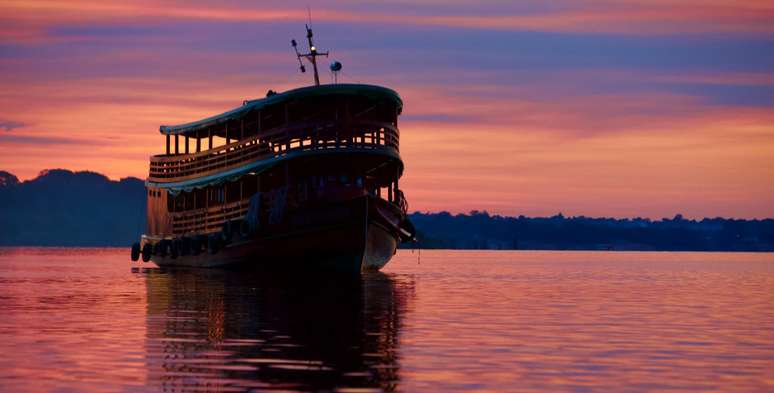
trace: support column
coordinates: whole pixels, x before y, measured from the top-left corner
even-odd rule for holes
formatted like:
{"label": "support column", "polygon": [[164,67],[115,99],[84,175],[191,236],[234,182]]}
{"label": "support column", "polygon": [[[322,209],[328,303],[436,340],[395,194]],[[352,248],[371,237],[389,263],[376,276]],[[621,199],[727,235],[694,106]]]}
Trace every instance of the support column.
{"label": "support column", "polygon": [[213,137],[211,129],[208,129],[208,133],[209,147],[210,151],[213,147]]}
{"label": "support column", "polygon": [[196,144],[196,151],[197,153],[201,151],[201,138],[198,137],[198,133],[197,135]]}
{"label": "support column", "polygon": [[175,155],[178,155],[179,153],[179,135],[177,134],[176,133],[174,138],[175,142],[175,150],[174,148]]}
{"label": "support column", "polygon": [[399,170],[396,166],[396,175],[394,183],[394,184],[396,199],[398,194],[399,188],[399,182],[398,184],[399,178]]}
{"label": "support column", "polygon": [[189,136],[186,135],[184,138],[185,144],[185,148],[184,150],[185,154],[189,154]]}
{"label": "support column", "polygon": [[166,155],[170,155],[170,136],[168,133],[166,136]]}
{"label": "support column", "polygon": [[225,127],[226,139],[226,144],[228,144],[230,143],[229,134],[229,129],[228,122],[227,122]]}

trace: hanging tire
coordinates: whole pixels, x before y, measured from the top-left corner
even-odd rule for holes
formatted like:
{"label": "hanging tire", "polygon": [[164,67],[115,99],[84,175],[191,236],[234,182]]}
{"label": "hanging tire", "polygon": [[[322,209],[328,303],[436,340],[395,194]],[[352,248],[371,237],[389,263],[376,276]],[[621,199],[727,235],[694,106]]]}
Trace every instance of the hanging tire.
{"label": "hanging tire", "polygon": [[211,254],[215,254],[219,251],[221,239],[221,235],[219,234],[212,234],[208,236],[208,252]]}
{"label": "hanging tire", "polygon": [[196,237],[191,238],[190,243],[190,248],[191,254],[195,256],[200,254],[201,248],[201,243],[199,238],[198,236]]}
{"label": "hanging tire", "polygon": [[131,249],[131,260],[134,261],[138,261],[140,256],[141,252],[140,244],[136,242],[132,244]]}
{"label": "hanging tire", "polygon": [[149,243],[145,243],[142,249],[141,255],[142,259],[143,262],[147,262],[150,260],[152,253],[152,248],[153,246]]}
{"label": "hanging tire", "polygon": [[202,252],[206,253],[208,250],[209,239],[207,235],[198,235],[199,242],[200,246],[199,250]]}
{"label": "hanging tire", "polygon": [[171,259],[175,259],[178,257],[179,253],[180,244],[180,240],[176,239],[170,241],[169,245],[170,251],[170,255]]}
{"label": "hanging tire", "polygon": [[190,255],[191,247],[191,238],[187,237],[182,237],[180,240],[179,252],[180,256],[185,256]]}
{"label": "hanging tire", "polygon": [[242,239],[247,239],[250,235],[250,225],[248,221],[244,219],[243,219],[239,221],[239,232]]}
{"label": "hanging tire", "polygon": [[230,221],[225,221],[222,228],[222,237],[224,241],[225,244],[228,244],[232,242],[233,238],[233,229],[232,222]]}
{"label": "hanging tire", "polygon": [[157,254],[165,258],[168,254],[171,242],[169,240],[163,239],[165,240],[161,240],[158,244],[158,250]]}

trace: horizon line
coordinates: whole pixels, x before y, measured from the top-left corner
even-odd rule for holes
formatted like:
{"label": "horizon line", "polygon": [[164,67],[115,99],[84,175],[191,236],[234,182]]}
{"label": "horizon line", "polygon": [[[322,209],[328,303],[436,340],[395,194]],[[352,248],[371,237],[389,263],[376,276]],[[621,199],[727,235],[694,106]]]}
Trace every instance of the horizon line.
{"label": "horizon line", "polygon": [[[497,217],[519,219],[519,218],[538,219],[552,219],[556,218],[569,219],[592,219],[639,220],[652,222],[675,221],[683,221],[700,222],[706,220],[713,220],[717,219],[728,220],[751,221],[761,221],[774,220],[774,217],[758,217],[746,218],[715,216],[693,217],[687,217],[677,211],[671,218],[667,216],[658,217],[636,216],[588,216],[584,214],[572,214],[566,216],[560,211],[552,215],[531,215],[517,214],[512,215],[495,213],[491,213],[485,209],[474,209],[466,212],[462,211],[450,211],[446,210],[430,211],[414,210],[408,214],[422,214],[426,215],[435,214],[448,214],[452,216],[473,216],[477,214],[481,214],[493,218]],[[20,184],[36,180],[52,171],[61,171],[68,172],[72,174],[87,173],[98,175],[103,177],[112,182],[118,182],[129,179],[135,179],[144,183],[144,179],[134,176],[128,176],[114,179],[103,173],[92,170],[74,170],[62,168],[41,169],[35,177],[26,179],[19,179],[14,173],[0,168],[0,173],[5,172],[16,178]]]}

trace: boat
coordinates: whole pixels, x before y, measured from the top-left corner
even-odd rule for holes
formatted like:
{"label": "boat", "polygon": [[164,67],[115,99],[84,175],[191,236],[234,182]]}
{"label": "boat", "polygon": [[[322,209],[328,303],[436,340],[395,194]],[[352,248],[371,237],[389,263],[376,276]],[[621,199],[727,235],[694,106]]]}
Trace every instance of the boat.
{"label": "boat", "polygon": [[396,252],[399,243],[415,241],[415,230],[407,216],[408,203],[398,184],[405,168],[399,152],[398,118],[403,110],[402,98],[394,90],[376,85],[338,83],[339,62],[330,64],[337,82],[320,85],[316,57],[328,55],[317,51],[312,41],[313,31],[307,26],[309,53],[299,53],[295,39],[292,43],[304,73],[304,59],[313,65],[315,84],[283,92],[268,91],[264,98],[243,101],[241,106],[217,115],[185,124],[159,127],[166,143],[165,153],[150,157],[149,174],[145,183],[147,191],[147,229],[131,249],[131,260],[151,261],[160,266],[267,268],[361,272],[381,269]]}

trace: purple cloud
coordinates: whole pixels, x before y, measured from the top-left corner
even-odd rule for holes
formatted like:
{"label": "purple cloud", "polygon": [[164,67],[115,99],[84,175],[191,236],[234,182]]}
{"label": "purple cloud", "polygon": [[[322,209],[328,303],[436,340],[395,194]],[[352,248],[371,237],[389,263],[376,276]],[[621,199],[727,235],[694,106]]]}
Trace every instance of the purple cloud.
{"label": "purple cloud", "polygon": [[21,128],[27,126],[27,124],[19,122],[7,120],[0,120],[0,129],[2,129],[8,132],[18,128]]}

